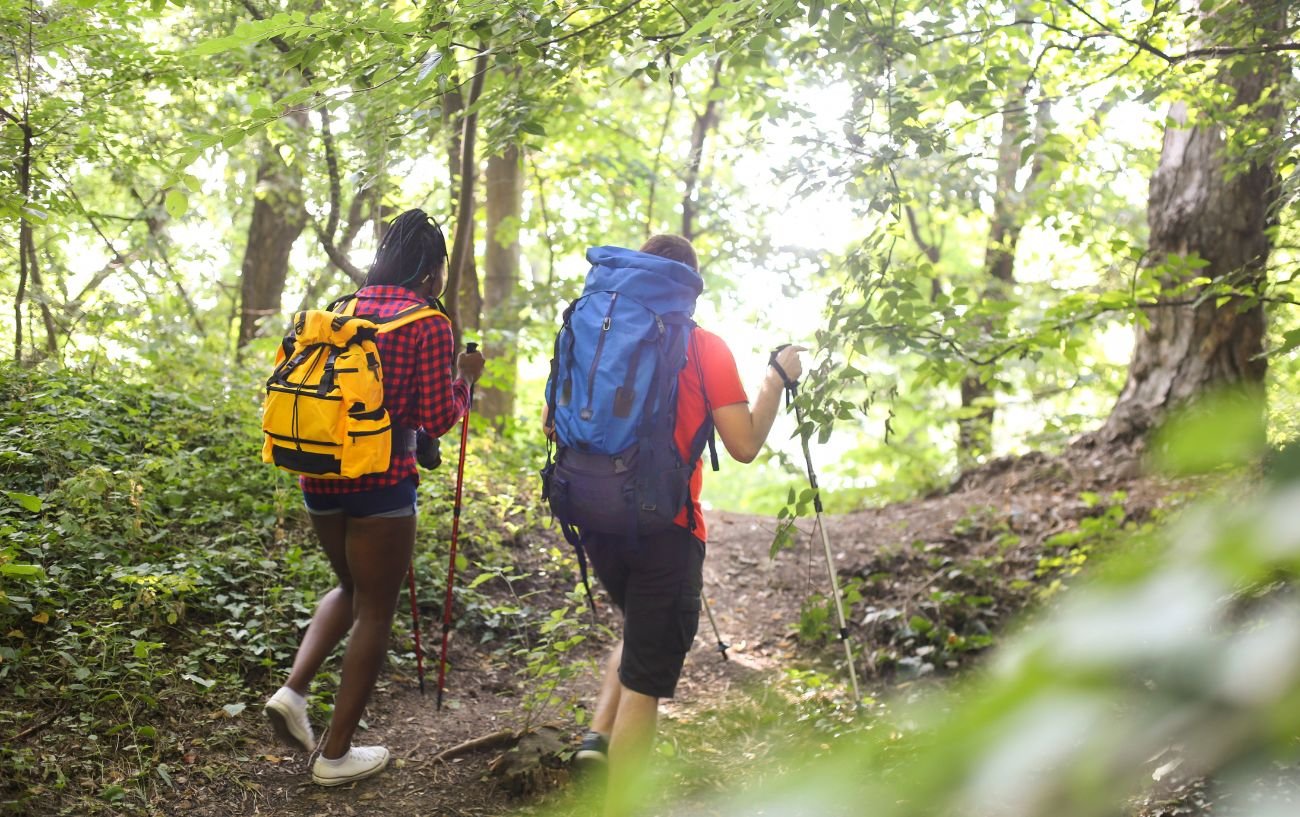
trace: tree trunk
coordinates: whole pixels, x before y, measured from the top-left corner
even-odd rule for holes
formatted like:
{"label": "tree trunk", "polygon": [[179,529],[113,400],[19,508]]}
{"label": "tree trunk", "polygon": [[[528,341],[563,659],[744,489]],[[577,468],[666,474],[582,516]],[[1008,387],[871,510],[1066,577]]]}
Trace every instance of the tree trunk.
{"label": "tree trunk", "polygon": [[719,57],[715,61],[712,68],[712,79],[704,110],[695,116],[682,201],[682,214],[681,235],[688,240],[693,240],[698,232],[696,222],[699,181],[706,137],[718,125],[720,117],[720,103],[712,97],[712,91],[720,87],[720,77],[723,60]]}
{"label": "tree trunk", "polygon": [[486,240],[483,308],[485,328],[483,336],[485,346],[492,353],[494,385],[480,391],[480,411],[486,417],[495,421],[498,427],[513,414],[520,321],[518,297],[521,257],[518,235],[522,208],[522,167],[519,148],[511,144],[501,154],[488,158],[485,184],[486,192]]}
{"label": "tree trunk", "polygon": [[450,256],[445,305],[452,319],[456,347],[459,349],[465,327],[478,331],[482,306],[475,257],[475,188],[477,181],[476,141],[477,133],[477,101],[481,95],[488,66],[488,55],[484,52],[479,55],[474,64],[475,73],[470,82],[470,92],[462,118],[463,125],[459,146],[459,187],[453,241]]}
{"label": "tree trunk", "polygon": [[241,307],[236,356],[241,355],[244,348],[258,334],[259,326],[264,319],[278,315],[281,310],[281,299],[288,271],[289,256],[293,245],[305,227],[307,218],[299,179],[281,160],[272,147],[268,147],[268,153],[257,170],[255,196],[241,271]]}
{"label": "tree trunk", "polygon": [[24,304],[29,276],[27,248],[31,237],[31,226],[26,214],[25,206],[30,198],[31,180],[30,174],[32,159],[32,131],[30,126],[25,120],[20,124],[23,134],[22,156],[19,166],[19,192],[25,207],[20,213],[18,254],[20,273],[15,302],[15,362],[21,364],[23,360],[23,349],[24,337],[23,332]]}
{"label": "tree trunk", "polygon": [[[1025,191],[1017,190],[1017,177],[1020,170],[1027,116],[1023,111],[1027,90],[1021,87],[1007,102],[1002,121],[992,214],[984,262],[985,284],[984,295],[985,299],[1006,300],[1015,282],[1014,271],[1017,246],[1023,223],[1023,197],[1039,168],[1037,158]],[[959,385],[963,415],[958,421],[958,456],[960,469],[964,470],[977,464],[991,452],[993,423],[995,411],[993,385],[998,370],[993,366],[973,366]],[[1047,113],[1046,109],[1040,109],[1040,130]]]}
{"label": "tree trunk", "polygon": [[[1159,265],[1170,259],[1197,255],[1209,264],[1188,274],[1231,283],[1237,290],[1258,291],[1267,283],[1265,269],[1272,242],[1268,234],[1278,194],[1277,179],[1272,158],[1258,159],[1229,173],[1225,165],[1225,133],[1219,127],[1189,126],[1186,105],[1176,102],[1170,109],[1160,162],[1151,179],[1148,208],[1149,239],[1148,264]],[[1139,325],[1125,386],[1100,434],[1107,440],[1140,437],[1160,422],[1171,408],[1218,387],[1230,386],[1261,390],[1268,363],[1262,355],[1266,321],[1263,305],[1253,298],[1233,298],[1220,306],[1218,297],[1196,298],[1197,291],[1183,293],[1144,312],[1149,325]],[[1280,74],[1276,58],[1263,58],[1248,72],[1225,71],[1220,79],[1234,91],[1237,105],[1254,106],[1264,89],[1274,84]],[[1265,129],[1274,136],[1281,122],[1281,106],[1269,103],[1254,109],[1237,127]],[[1167,275],[1164,284],[1172,288],[1182,281]]]}

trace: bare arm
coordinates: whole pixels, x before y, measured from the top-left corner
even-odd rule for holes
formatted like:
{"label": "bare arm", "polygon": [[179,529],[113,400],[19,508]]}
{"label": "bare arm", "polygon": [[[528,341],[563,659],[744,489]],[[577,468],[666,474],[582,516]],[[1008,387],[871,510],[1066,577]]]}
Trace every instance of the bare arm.
{"label": "bare arm", "polygon": [[[716,430],[729,454],[738,462],[749,463],[755,459],[766,440],[780,406],[783,384],[781,377],[774,368],[768,366],[761,386],[752,407],[742,402],[715,408],[712,413]],[[777,355],[777,361],[791,380],[797,380],[802,375],[802,366],[798,353],[806,350],[802,347],[788,345]]]}

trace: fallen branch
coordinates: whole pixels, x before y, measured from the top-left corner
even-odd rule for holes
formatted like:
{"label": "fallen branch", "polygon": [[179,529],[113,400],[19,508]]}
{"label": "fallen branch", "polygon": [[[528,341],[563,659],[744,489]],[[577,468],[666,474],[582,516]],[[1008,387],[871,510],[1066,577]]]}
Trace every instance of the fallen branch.
{"label": "fallen branch", "polygon": [[51,714],[39,720],[27,728],[15,735],[11,740],[15,743],[41,730],[52,723],[64,714],[65,709],[61,708]]}
{"label": "fallen branch", "polygon": [[504,729],[499,731],[463,742],[447,749],[434,756],[432,762],[447,762],[452,759],[484,749],[493,749],[517,742],[523,735],[509,729]]}

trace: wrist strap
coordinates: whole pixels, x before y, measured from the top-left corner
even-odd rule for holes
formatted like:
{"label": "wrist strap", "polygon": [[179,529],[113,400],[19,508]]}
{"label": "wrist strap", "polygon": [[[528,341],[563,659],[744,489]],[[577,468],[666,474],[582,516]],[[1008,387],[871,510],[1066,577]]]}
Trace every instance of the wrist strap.
{"label": "wrist strap", "polygon": [[786,346],[781,346],[771,352],[769,359],[769,365],[777,372],[783,383],[785,394],[785,402],[788,409],[793,397],[797,393],[798,380],[792,380],[777,361],[777,354]]}

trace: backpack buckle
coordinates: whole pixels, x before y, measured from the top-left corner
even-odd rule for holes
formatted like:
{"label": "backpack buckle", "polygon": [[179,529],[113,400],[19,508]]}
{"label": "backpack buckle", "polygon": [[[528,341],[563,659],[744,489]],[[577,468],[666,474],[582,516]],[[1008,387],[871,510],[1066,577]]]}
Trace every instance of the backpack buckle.
{"label": "backpack buckle", "polygon": [[605,316],[602,327],[602,331],[609,331],[611,326],[612,320],[610,316]]}

